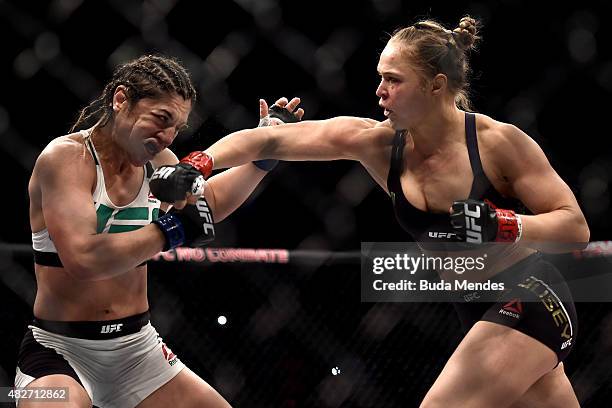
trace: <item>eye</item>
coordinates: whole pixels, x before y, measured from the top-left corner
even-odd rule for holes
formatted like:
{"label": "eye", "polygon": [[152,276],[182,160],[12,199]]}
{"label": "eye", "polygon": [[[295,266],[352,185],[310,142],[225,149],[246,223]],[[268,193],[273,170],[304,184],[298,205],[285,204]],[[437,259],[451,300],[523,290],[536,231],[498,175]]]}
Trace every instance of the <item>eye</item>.
{"label": "eye", "polygon": [[167,115],[161,114],[153,114],[153,116],[164,124],[165,124],[169,122],[169,118]]}

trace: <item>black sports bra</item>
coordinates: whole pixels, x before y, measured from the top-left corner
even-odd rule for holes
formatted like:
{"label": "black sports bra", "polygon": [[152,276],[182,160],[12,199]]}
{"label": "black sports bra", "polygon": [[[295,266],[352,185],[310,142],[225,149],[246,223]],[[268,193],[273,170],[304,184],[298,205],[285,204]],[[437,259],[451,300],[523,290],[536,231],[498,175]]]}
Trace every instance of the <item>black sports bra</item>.
{"label": "black sports bra", "polygon": [[[393,203],[395,215],[402,228],[411,235],[414,241],[421,242],[452,242],[456,239],[448,214],[433,213],[420,210],[408,202],[401,187],[400,178],[403,162],[403,153],[405,142],[405,131],[397,131],[394,138],[387,184]],[[519,201],[513,198],[503,197],[493,186],[483,171],[478,149],[475,118],[475,114],[466,112],[465,119],[466,140],[470,162],[473,174],[473,181],[470,193],[468,198],[487,202],[494,207],[514,210],[518,213],[524,213],[524,205]]]}

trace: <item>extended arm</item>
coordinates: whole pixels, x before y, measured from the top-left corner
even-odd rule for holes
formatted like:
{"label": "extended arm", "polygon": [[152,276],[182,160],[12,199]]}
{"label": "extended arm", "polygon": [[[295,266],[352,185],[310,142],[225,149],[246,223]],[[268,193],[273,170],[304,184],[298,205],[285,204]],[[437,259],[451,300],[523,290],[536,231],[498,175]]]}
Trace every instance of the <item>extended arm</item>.
{"label": "extended arm", "polygon": [[393,132],[388,129],[377,128],[391,136],[381,140],[378,136],[379,132],[366,132],[373,129],[378,122],[370,119],[351,117],[339,117],[331,119],[318,121],[308,121],[271,127],[242,130],[231,134],[221,139],[205,151],[214,158],[214,168],[224,168],[240,165],[254,160],[270,158],[293,161],[314,160],[329,160],[348,159],[360,161],[367,161],[368,157],[376,155],[377,148],[389,147]]}

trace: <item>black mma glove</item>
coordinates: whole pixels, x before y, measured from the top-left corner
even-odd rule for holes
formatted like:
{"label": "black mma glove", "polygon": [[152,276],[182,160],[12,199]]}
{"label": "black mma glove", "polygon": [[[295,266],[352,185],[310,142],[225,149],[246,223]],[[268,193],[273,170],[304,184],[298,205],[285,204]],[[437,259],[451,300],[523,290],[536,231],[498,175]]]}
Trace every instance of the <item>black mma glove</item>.
{"label": "black mma glove", "polygon": [[181,210],[171,208],[168,212],[152,222],[158,226],[163,233],[166,239],[166,243],[164,247],[164,251],[170,250],[179,246],[196,247],[202,246],[215,239],[215,234],[213,217],[207,202],[204,197],[200,197],[195,205],[187,205]]}
{"label": "black mma glove", "polygon": [[291,112],[287,109],[278,105],[272,105],[269,109],[269,117],[278,119],[284,123],[296,123],[300,121],[300,120],[295,114]]}
{"label": "black mma glove", "polygon": [[[288,123],[294,123],[299,122],[300,119],[294,114],[287,109],[283,107],[276,105],[272,105],[269,110],[268,116],[261,118],[258,127],[269,126],[271,125],[269,118],[274,118],[282,122],[283,124]],[[265,171],[270,171],[275,168],[279,161],[275,159],[263,159],[261,160],[253,161],[253,164],[259,168]]]}
{"label": "black mma glove", "polygon": [[186,163],[180,163],[174,166],[162,166],[156,169],[153,174],[149,183],[149,186],[152,194],[161,201],[171,203],[180,200],[184,200],[187,193],[189,192],[194,195],[200,195],[203,193],[204,179],[200,171],[190,164]]}
{"label": "black mma glove", "polygon": [[450,216],[451,223],[459,240],[465,242],[472,243],[495,242],[515,242],[519,240],[522,234],[522,225],[520,217],[513,210],[495,209],[485,202],[469,199],[467,200],[455,201],[452,206],[453,212]]}

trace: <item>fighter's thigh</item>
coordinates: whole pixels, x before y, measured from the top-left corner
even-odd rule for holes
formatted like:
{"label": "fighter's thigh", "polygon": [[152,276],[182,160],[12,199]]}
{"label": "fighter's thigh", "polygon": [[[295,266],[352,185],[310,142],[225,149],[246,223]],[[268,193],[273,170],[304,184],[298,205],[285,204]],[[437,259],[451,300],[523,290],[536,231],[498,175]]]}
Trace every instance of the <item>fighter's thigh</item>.
{"label": "fighter's thigh", "polygon": [[139,408],[165,408],[167,407],[178,408],[201,407],[206,408],[227,408],[232,406],[215,390],[207,383],[185,366],[183,370],[167,383],[150,395],[137,406]]}
{"label": "fighter's thigh", "polygon": [[518,331],[496,323],[479,321],[471,329],[456,349],[423,401],[422,407],[482,407],[493,406],[497,408],[508,407],[527,391],[527,389],[557,364],[557,357],[551,349],[538,341]]}
{"label": "fighter's thigh", "polygon": [[511,408],[579,408],[580,406],[571,384],[564,370],[562,362],[555,369],[546,374],[530,387]]}
{"label": "fighter's thigh", "polygon": [[59,407],[66,408],[92,408],[92,403],[85,389],[73,378],[69,376],[61,374],[52,374],[36,379],[29,384],[25,389],[37,388],[39,387],[45,389],[68,388],[67,401],[60,401],[56,402],[44,401],[35,402],[27,399],[20,399],[18,406],[20,408],[55,408]]}

